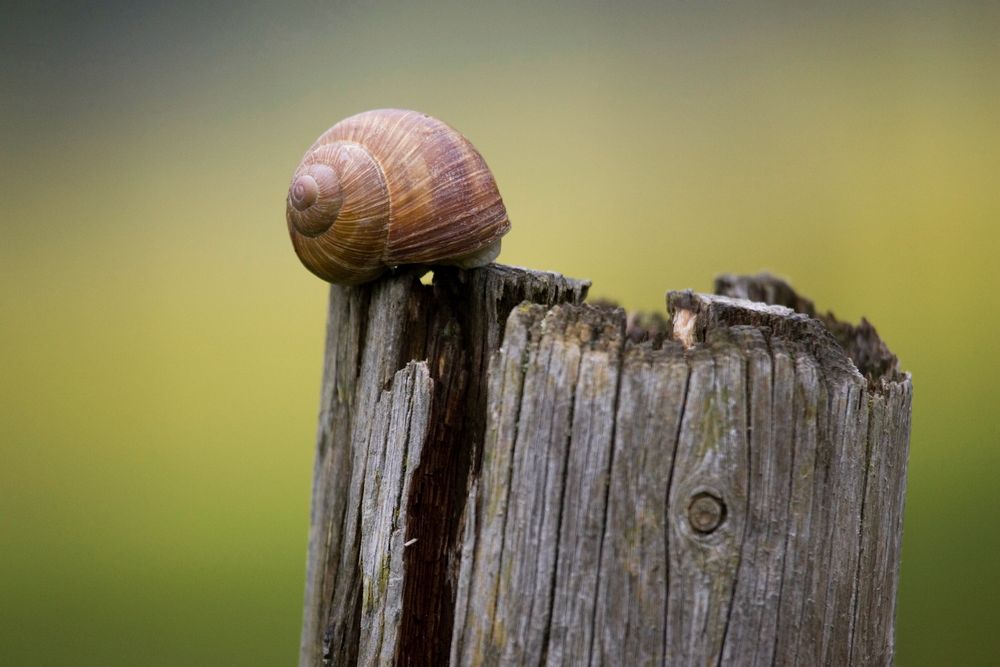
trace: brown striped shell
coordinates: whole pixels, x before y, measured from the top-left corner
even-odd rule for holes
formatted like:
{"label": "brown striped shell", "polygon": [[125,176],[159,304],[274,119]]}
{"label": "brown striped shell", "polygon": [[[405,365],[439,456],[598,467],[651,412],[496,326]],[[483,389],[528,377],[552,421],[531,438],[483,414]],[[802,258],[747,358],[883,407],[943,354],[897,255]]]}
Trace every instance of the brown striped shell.
{"label": "brown striped shell", "polygon": [[334,125],[313,143],[294,173],[286,201],[286,217],[294,249],[305,266],[316,275],[333,283],[358,284],[372,280],[391,267],[404,264],[451,264],[467,268],[489,264],[499,253],[501,238],[511,227],[494,179],[480,154],[461,134],[444,123],[420,112],[384,109],[359,113]]}

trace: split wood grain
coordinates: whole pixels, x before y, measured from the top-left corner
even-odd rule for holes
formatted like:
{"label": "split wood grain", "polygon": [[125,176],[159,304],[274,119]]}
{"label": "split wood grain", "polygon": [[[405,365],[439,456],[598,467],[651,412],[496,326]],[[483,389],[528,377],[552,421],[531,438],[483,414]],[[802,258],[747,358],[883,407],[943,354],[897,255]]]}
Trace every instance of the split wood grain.
{"label": "split wood grain", "polygon": [[[419,275],[404,272],[360,287],[331,286],[317,440],[299,665],[357,664],[362,636],[396,632],[393,658],[381,648],[378,655],[394,661],[404,654],[433,665],[448,659],[462,511],[473,471],[477,471],[485,422],[486,371],[490,356],[498,347],[508,312],[525,299],[547,304],[583,301],[589,284],[550,273],[525,271],[514,267],[494,266],[480,271],[438,270],[434,286],[420,284]],[[399,583],[407,612],[391,619],[396,628],[373,627],[374,617],[363,614],[364,571],[376,571],[381,560],[363,563],[362,544],[371,540],[375,516],[363,516],[363,498],[371,496],[372,474],[385,463],[369,462],[371,427],[384,390],[394,388],[397,374],[411,361],[425,361],[431,382],[428,424],[422,455],[399,505],[407,541],[418,540],[405,549],[403,563],[394,562],[388,576]]]}

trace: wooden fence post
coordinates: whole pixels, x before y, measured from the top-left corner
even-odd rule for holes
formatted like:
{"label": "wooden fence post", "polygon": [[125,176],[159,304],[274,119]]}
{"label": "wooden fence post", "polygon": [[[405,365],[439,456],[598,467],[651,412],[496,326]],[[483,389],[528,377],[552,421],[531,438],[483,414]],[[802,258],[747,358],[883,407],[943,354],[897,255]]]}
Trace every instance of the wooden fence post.
{"label": "wooden fence post", "polygon": [[855,327],[816,313],[812,304],[772,276],[721,277],[714,296],[678,291],[668,294],[669,320],[655,315],[628,319],[621,309],[583,304],[588,284],[551,274],[495,265],[471,271],[438,269],[433,286],[422,285],[411,272],[353,288],[332,286],[315,471],[300,664],[528,665],[757,664],[891,664],[910,416],[911,381],[867,321]]}

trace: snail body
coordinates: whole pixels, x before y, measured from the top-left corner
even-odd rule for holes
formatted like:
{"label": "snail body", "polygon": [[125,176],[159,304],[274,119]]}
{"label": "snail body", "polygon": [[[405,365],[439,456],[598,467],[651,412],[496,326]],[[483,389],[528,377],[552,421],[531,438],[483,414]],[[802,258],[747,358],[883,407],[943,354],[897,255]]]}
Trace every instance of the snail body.
{"label": "snail body", "polygon": [[313,143],[295,171],[286,201],[286,218],[294,249],[305,266],[316,275],[333,283],[358,284],[375,279],[389,268],[404,264],[449,264],[467,268],[488,264],[499,254],[501,238],[511,226],[493,177],[480,154],[460,133],[438,120],[419,112],[391,109],[362,112],[335,124]]}

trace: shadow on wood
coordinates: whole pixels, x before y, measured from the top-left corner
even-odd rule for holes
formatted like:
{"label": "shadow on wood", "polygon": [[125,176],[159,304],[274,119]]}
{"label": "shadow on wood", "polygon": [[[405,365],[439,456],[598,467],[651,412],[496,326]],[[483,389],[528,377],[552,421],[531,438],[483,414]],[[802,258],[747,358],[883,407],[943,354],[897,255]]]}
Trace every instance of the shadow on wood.
{"label": "shadow on wood", "polygon": [[502,664],[890,664],[910,416],[911,381],[868,323],[855,327],[835,321],[772,276],[719,278],[716,296],[677,291],[668,295],[669,317],[627,315],[614,307],[583,304],[587,283],[496,265],[472,271],[437,270],[433,287],[406,273],[356,288],[332,287],[316,461],[300,665],[345,664],[497,665]]}

